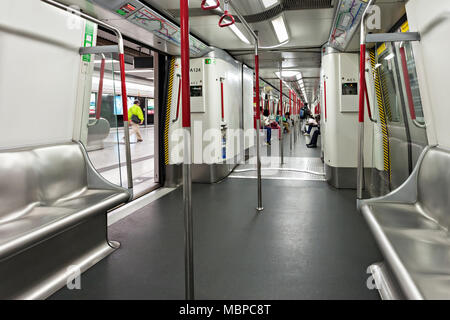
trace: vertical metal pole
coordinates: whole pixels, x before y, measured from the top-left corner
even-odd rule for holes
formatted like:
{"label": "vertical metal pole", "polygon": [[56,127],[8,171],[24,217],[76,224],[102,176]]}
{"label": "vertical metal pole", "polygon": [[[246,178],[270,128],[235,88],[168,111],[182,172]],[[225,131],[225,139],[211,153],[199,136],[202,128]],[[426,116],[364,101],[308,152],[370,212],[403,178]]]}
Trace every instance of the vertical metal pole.
{"label": "vertical metal pole", "polygon": [[282,63],[280,63],[280,99],[279,104],[280,104],[279,108],[280,112],[280,128],[281,132],[280,137],[280,148],[281,164],[284,164],[284,142],[283,138],[284,134],[283,113],[283,91],[282,72]]}
{"label": "vertical metal pole", "polygon": [[181,44],[182,102],[182,124],[184,131],[184,151],[183,174],[183,192],[184,214],[185,238],[185,296],[187,300],[194,300],[194,279],[193,228],[192,197],[191,154],[191,126],[190,103],[190,69],[189,24],[189,0],[180,0]]}
{"label": "vertical metal pole", "polygon": [[359,98],[359,112],[358,145],[358,152],[357,183],[357,199],[363,199],[364,177],[364,118],[365,120],[364,111],[364,104],[365,92],[364,88],[366,87],[365,70],[366,48],[366,40],[365,19],[367,12],[373,1],[374,0],[370,0],[362,16],[361,21],[360,49],[360,57]]}
{"label": "vertical metal pole", "polygon": [[256,132],[256,139],[257,161],[257,191],[258,201],[256,209],[259,212],[263,210],[262,197],[262,191],[261,170],[261,166],[260,143],[260,130],[261,126],[260,113],[260,97],[259,74],[259,66],[258,45],[259,47],[258,33],[259,32],[255,31],[256,38],[255,39],[255,67],[256,103],[257,107],[256,118],[256,123],[257,127]]}

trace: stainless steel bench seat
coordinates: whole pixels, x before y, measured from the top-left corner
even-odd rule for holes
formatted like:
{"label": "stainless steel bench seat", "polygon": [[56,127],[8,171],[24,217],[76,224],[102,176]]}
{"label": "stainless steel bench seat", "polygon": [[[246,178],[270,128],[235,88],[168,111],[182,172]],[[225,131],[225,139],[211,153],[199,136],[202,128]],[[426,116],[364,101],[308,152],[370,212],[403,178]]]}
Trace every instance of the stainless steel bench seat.
{"label": "stainless steel bench seat", "polygon": [[[373,269],[382,272],[389,272],[393,275],[382,275],[375,278],[382,279],[390,279],[395,278],[400,294],[397,298],[419,299],[450,299],[450,236],[449,232],[450,212],[450,151],[435,147],[427,147],[422,154],[412,175],[401,187],[384,197],[361,201],[360,207],[384,255],[388,267],[383,269]],[[387,290],[392,284],[381,285],[380,290]],[[389,293],[382,293],[382,296],[396,296]]]}
{"label": "stainless steel bench seat", "polygon": [[127,190],[109,183],[98,174],[92,166],[82,145],[77,143],[67,143],[58,145],[34,147],[18,150],[0,152],[0,251],[0,298],[45,298],[63,286],[67,279],[67,269],[71,266],[78,266],[82,272],[118,247],[107,240],[107,229],[106,212],[120,204],[129,200],[130,194]]}

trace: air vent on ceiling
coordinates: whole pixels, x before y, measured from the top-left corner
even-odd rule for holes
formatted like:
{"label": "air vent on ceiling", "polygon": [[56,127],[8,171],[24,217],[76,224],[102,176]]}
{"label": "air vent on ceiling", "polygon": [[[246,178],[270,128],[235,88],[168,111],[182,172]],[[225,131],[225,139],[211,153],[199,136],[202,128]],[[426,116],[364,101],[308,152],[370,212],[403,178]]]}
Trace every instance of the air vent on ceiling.
{"label": "air vent on ceiling", "polygon": [[282,5],[284,10],[293,10],[314,9],[321,9],[332,8],[332,0],[282,0]]}

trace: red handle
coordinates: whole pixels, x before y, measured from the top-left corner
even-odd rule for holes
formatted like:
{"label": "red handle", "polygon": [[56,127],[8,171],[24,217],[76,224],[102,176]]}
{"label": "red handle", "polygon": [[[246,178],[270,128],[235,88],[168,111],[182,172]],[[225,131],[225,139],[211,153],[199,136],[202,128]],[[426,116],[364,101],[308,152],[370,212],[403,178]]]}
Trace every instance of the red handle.
{"label": "red handle", "polygon": [[413,95],[411,87],[410,79],[408,71],[406,57],[405,49],[406,48],[402,47],[400,49],[402,64],[403,73],[404,77],[405,85],[407,93],[408,103],[410,114],[412,120],[416,120],[416,116],[415,112],[414,105]]}
{"label": "red handle", "polygon": [[202,0],[201,4],[201,8],[204,10],[212,10],[218,8],[220,5],[220,1],[218,0],[216,0],[216,4],[211,6],[206,6],[207,0]]}
{"label": "red handle", "polygon": [[121,80],[121,91],[122,95],[123,115],[123,119],[124,123],[129,121],[128,114],[128,102],[126,90],[126,82],[125,65],[124,54],[122,53],[120,54],[119,55],[119,61]]}
{"label": "red handle", "polygon": [[370,119],[372,120],[372,116],[370,104],[368,95],[367,86],[366,82],[363,84],[365,85],[364,89],[365,93],[364,92],[367,106],[369,119]]}
{"label": "red handle", "polygon": [[103,87],[105,68],[105,58],[102,58],[101,63],[100,78],[99,83],[99,87],[98,91],[96,113],[96,119],[99,120],[101,115],[102,98],[103,92]]}
{"label": "red handle", "polygon": [[[226,10],[225,10],[223,15],[222,16],[219,21],[219,27],[221,27],[221,28],[233,25],[235,22],[235,20],[233,16]],[[227,23],[223,23],[225,18],[230,18],[231,20],[231,21]]]}

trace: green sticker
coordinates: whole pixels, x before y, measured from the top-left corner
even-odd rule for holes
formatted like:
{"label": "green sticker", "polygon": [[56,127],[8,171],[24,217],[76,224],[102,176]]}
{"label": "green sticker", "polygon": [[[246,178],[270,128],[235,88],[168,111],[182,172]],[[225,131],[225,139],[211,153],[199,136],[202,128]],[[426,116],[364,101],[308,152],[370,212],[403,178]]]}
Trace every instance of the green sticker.
{"label": "green sticker", "polygon": [[211,59],[205,59],[205,64],[208,64],[206,65],[211,64]]}
{"label": "green sticker", "polygon": [[125,16],[127,14],[124,10],[120,9],[119,8],[116,12],[120,15]]}
{"label": "green sticker", "polygon": [[[94,38],[94,32],[95,28],[94,27],[94,23],[90,22],[91,21],[86,21],[85,34],[84,43],[84,47],[91,47],[93,46]],[[86,62],[91,62],[91,56],[90,54],[86,54],[85,56],[84,54],[82,60]]]}

